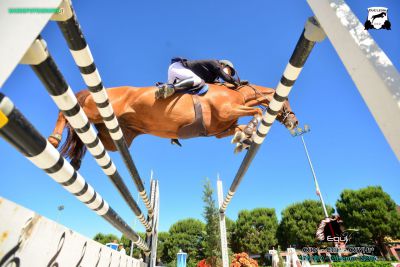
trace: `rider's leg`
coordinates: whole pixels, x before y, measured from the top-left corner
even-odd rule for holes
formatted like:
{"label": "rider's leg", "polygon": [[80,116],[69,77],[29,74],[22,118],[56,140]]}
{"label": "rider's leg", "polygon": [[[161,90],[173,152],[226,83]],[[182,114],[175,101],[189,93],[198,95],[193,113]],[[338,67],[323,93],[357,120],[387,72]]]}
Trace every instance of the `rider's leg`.
{"label": "rider's leg", "polygon": [[190,89],[192,88],[195,89],[198,87],[201,88],[203,85],[204,87],[204,81],[196,75],[195,77],[191,77],[180,81],[172,85],[174,86],[175,91]]}
{"label": "rider's leg", "polygon": [[204,84],[203,80],[199,77],[192,71],[186,68],[179,62],[175,62],[169,66],[168,73],[168,84],[165,84],[159,88],[159,89],[156,93],[156,98],[166,98],[174,94],[176,91],[189,89],[203,86]]}

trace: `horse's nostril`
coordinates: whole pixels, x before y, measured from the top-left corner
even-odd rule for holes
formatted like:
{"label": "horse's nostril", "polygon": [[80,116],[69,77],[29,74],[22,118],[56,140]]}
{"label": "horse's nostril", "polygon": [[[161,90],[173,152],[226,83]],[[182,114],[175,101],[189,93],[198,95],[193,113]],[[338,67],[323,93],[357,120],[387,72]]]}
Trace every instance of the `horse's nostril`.
{"label": "horse's nostril", "polygon": [[286,123],[286,126],[288,129],[292,129],[294,126],[293,122],[290,121]]}

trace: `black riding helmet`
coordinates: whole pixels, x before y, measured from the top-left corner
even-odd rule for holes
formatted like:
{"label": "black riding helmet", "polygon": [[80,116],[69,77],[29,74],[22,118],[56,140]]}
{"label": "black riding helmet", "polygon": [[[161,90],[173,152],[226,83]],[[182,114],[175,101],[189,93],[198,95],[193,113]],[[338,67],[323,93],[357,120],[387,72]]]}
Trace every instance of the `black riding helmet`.
{"label": "black riding helmet", "polygon": [[228,60],[221,60],[217,61],[222,65],[224,66],[228,66],[231,70],[232,74],[232,76],[235,76],[236,72],[235,70],[232,62]]}

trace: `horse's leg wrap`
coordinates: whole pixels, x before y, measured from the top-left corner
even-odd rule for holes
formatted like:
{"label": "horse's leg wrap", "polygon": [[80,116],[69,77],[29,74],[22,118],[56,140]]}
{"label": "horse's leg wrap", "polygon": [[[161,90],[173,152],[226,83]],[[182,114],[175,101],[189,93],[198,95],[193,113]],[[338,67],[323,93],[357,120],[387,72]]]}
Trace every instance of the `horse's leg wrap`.
{"label": "horse's leg wrap", "polygon": [[244,130],[244,133],[248,136],[250,137],[251,136],[261,120],[261,117],[257,115],[256,114],[250,122],[249,122]]}
{"label": "horse's leg wrap", "polygon": [[246,134],[242,131],[236,131],[233,138],[232,138],[231,142],[232,144],[235,143],[241,143],[245,138],[246,140]]}

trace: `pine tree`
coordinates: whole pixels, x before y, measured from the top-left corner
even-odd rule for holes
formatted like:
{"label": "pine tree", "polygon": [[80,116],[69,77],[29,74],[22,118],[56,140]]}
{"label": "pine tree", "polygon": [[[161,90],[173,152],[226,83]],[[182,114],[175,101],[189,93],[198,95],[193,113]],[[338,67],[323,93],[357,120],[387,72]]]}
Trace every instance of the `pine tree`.
{"label": "pine tree", "polygon": [[213,267],[219,266],[221,255],[220,243],[219,234],[219,212],[216,206],[215,201],[213,197],[213,191],[210,184],[210,182],[207,178],[204,184],[203,197],[204,204],[205,203],[203,216],[206,222],[206,236],[204,245],[205,249],[204,253],[206,257],[208,264]]}

